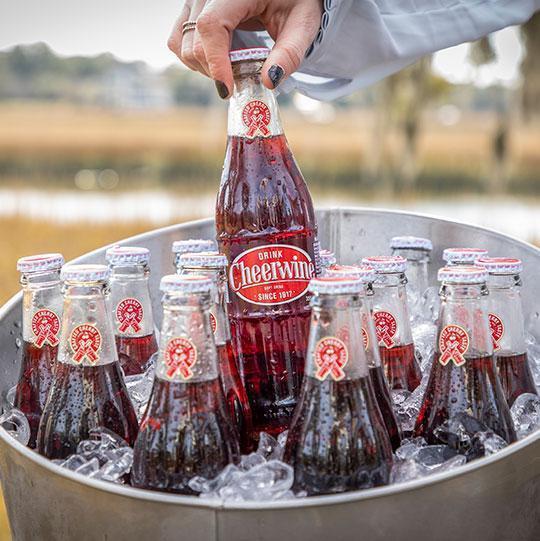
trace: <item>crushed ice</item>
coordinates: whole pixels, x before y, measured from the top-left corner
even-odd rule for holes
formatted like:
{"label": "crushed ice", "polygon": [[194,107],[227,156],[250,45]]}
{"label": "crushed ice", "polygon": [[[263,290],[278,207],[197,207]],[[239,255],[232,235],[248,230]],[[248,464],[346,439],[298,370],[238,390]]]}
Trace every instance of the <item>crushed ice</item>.
{"label": "crushed ice", "polygon": [[11,436],[24,445],[28,445],[31,433],[30,426],[26,417],[23,412],[16,408],[12,408],[4,412],[0,417],[0,424],[7,432]]}

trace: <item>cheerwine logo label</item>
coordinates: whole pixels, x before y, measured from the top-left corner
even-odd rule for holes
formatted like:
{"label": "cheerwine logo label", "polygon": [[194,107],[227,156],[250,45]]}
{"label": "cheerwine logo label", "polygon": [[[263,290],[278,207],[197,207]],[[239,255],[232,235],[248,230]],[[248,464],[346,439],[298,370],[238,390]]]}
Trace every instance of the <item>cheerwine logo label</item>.
{"label": "cheerwine logo label", "polygon": [[69,340],[70,346],[73,352],[73,361],[78,364],[84,361],[94,364],[99,361],[99,352],[102,341],[102,337],[100,332],[95,326],[88,324],[82,324],[75,327],[71,332]]}
{"label": "cheerwine logo label", "polygon": [[397,324],[396,319],[392,313],[385,311],[378,311],[373,314],[375,324],[377,339],[380,345],[390,348],[395,345],[394,337],[397,331]]}
{"label": "cheerwine logo label", "polygon": [[268,125],[270,124],[271,114],[267,105],[262,100],[252,100],[245,105],[242,111],[242,121],[247,128],[248,129],[247,134],[248,137],[253,137],[257,135],[268,136],[270,132]]}
{"label": "cheerwine logo label", "polygon": [[217,320],[215,316],[211,311],[210,314],[210,321],[212,332],[215,336],[216,333],[217,327]]}
{"label": "cheerwine logo label", "polygon": [[34,341],[34,345],[39,348],[48,343],[50,345],[54,347],[59,344],[58,335],[60,328],[60,321],[58,315],[53,311],[46,309],[39,310],[33,315],[31,325],[32,331],[35,337]]}
{"label": "cheerwine logo label", "polygon": [[440,353],[439,362],[444,366],[452,361],[457,366],[462,366],[466,361],[464,355],[467,351],[469,347],[469,336],[465,329],[457,325],[450,324],[444,327],[439,338],[439,345]]}
{"label": "cheerwine logo label", "polygon": [[315,373],[315,377],[321,381],[323,381],[329,376],[336,381],[342,380],[345,376],[343,369],[348,361],[348,351],[344,342],[336,337],[325,337],[318,342],[315,347],[314,356],[315,363],[318,368]]}
{"label": "cheerwine logo label", "polygon": [[490,327],[494,350],[496,351],[500,349],[499,343],[504,334],[504,325],[501,319],[495,314],[489,313],[488,315],[489,325]]}
{"label": "cheerwine logo label", "polygon": [[118,325],[118,330],[122,333],[127,333],[131,332],[136,333],[142,329],[141,324],[143,317],[143,308],[141,303],[135,298],[126,298],[119,303],[116,309],[116,317]]}
{"label": "cheerwine logo label", "polygon": [[169,340],[165,349],[165,355],[166,375],[168,379],[180,379],[184,381],[190,380],[194,375],[192,368],[195,364],[197,360],[197,348],[190,339],[182,337],[177,337]]}
{"label": "cheerwine logo label", "polygon": [[295,246],[277,244],[261,246],[245,251],[235,258],[230,266],[229,275],[229,285],[231,290],[244,300],[251,303],[261,305],[277,305],[291,302],[303,296],[306,292],[310,280],[315,274],[315,267],[311,257],[303,250]]}
{"label": "cheerwine logo label", "polygon": [[365,328],[362,327],[361,331],[362,333],[362,338],[365,351],[366,350],[368,349],[369,343],[369,336]]}

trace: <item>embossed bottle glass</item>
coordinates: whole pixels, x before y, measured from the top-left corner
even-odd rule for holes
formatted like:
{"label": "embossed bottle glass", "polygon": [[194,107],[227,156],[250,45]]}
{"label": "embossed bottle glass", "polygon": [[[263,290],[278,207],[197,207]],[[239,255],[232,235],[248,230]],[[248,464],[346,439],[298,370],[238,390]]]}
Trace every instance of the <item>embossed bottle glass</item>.
{"label": "embossed bottle glass", "polygon": [[488,301],[489,309],[488,319],[492,335],[495,360],[498,368],[499,376],[505,395],[510,406],[520,394],[527,393],[537,394],[536,388],[530,367],[526,348],[524,318],[520,291],[522,283],[520,277],[523,266],[519,259],[486,257],[477,260],[476,265],[483,267],[488,271],[488,279],[487,284],[489,291]]}
{"label": "embossed bottle glass", "polygon": [[484,297],[487,293],[486,283],[487,271],[471,266],[459,265],[439,270],[439,279],[442,283],[441,292],[441,309],[438,323],[437,349],[415,428],[415,435],[423,437],[431,444],[440,444],[435,431],[442,423],[459,413],[465,413],[477,419],[494,432],[510,443],[516,440],[512,419],[496,370],[493,354],[493,347]]}
{"label": "embossed bottle glass", "polygon": [[344,276],[327,276],[312,280],[310,290],[314,295],[306,370],[302,391],[289,431],[284,458],[294,469],[294,490],[304,490],[310,495],[327,494],[378,486],[388,483],[392,462],[392,448],[371,383],[361,330],[361,295],[364,287],[359,279]]}
{"label": "embossed bottle glass", "polygon": [[150,365],[152,355],[157,351],[157,344],[154,327],[154,322],[148,282],[150,272],[148,267],[150,254],[148,249],[140,247],[130,247],[116,246],[107,250],[106,256],[110,269],[110,302],[115,332],[116,345],[120,363],[126,376],[144,373]]}
{"label": "embossed bottle glass", "polygon": [[218,376],[217,354],[210,322],[210,312],[213,284],[211,278],[195,275],[169,275],[162,279],[160,288],[163,292],[163,323],[160,336],[160,347],[156,365],[154,384],[151,397],[141,423],[140,431],[134,447],[134,460],[131,478],[132,484],[137,487],[186,494],[194,494],[189,485],[190,478],[198,475],[213,479],[229,462],[236,462],[239,454],[238,437],[227,412],[225,400]]}
{"label": "embossed bottle glass", "polygon": [[238,365],[251,405],[255,432],[265,431],[276,436],[288,427],[298,397],[305,359],[310,313],[307,291],[309,281],[318,271],[318,252],[317,231],[312,200],[283,133],[274,94],[261,84],[261,68],[268,53],[268,49],[248,49],[231,52],[235,85],[229,108],[228,142],[221,183],[216,206],[216,225],[219,250],[227,256],[229,263],[230,316],[233,346],[237,354]]}
{"label": "embossed bottle glass", "polygon": [[115,346],[113,329],[107,302],[109,269],[102,265],[67,265],[62,268],[61,277],[64,282],[64,304],[58,357],[53,379],[39,427],[37,442],[38,451],[49,458],[64,458],[76,452],[79,441],[88,438],[91,429],[102,427],[109,429],[125,439],[132,446],[138,430],[137,418],[125,385]]}
{"label": "embossed bottle glass", "polygon": [[42,254],[18,259],[17,268],[21,274],[21,282],[23,293],[23,306],[22,329],[23,340],[21,369],[15,395],[14,406],[23,412],[28,420],[30,427],[29,447],[34,448],[39,424],[51,382],[57,355],[63,306],[63,299],[61,291],[60,270],[64,261],[62,254]]}

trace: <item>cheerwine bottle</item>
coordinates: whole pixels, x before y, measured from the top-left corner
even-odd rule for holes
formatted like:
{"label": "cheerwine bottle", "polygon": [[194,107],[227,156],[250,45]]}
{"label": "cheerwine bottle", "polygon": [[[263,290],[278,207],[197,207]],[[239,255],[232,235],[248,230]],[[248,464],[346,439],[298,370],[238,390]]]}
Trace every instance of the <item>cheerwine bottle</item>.
{"label": "cheerwine bottle", "polygon": [[107,303],[109,269],[103,265],[67,265],[61,269],[61,278],[64,283],[64,304],[59,349],[55,372],[39,427],[37,442],[38,452],[52,459],[62,459],[75,452],[80,441],[88,438],[90,430],[104,427],[114,432],[133,446],[138,429],[137,418],[126,388],[117,355],[112,324]]}
{"label": "cheerwine bottle", "polygon": [[397,449],[401,444],[401,430],[394,411],[389,389],[382,363],[372,315],[371,300],[373,293],[372,285],[376,276],[375,271],[368,266],[342,265],[335,265],[327,271],[329,276],[353,277],[360,280],[364,286],[363,290],[359,293],[359,306],[361,317],[361,324],[362,342],[364,347],[371,381],[375,394],[393,449]]}
{"label": "cheerwine bottle", "polygon": [[137,487],[186,494],[194,494],[189,485],[190,479],[195,476],[214,478],[227,464],[237,461],[239,456],[238,436],[230,420],[218,375],[217,355],[210,319],[210,310],[214,286],[211,278],[195,275],[169,275],[162,279],[160,288],[163,293],[163,322],[160,337],[160,346],[156,367],[153,389],[134,448],[134,459],[130,482]]}
{"label": "cheerwine bottle", "polygon": [[307,290],[310,279],[319,273],[317,229],[312,201],[305,182],[297,166],[282,130],[275,95],[261,83],[261,68],[268,53],[268,49],[247,49],[230,52],[234,77],[234,92],[229,105],[228,142],[221,183],[216,206],[216,225],[219,250],[226,255],[229,263],[230,318],[233,345],[251,406],[255,432],[265,431],[276,436],[288,427],[299,393],[304,365],[310,314]]}
{"label": "cheerwine bottle", "polygon": [[337,262],[334,252],[328,250],[324,249],[320,251],[320,275],[324,275],[326,271],[332,268]]}
{"label": "cheerwine bottle", "polygon": [[431,240],[424,238],[409,236],[398,236],[391,239],[390,247],[394,256],[400,256],[407,260],[407,289],[409,293],[409,301],[413,308],[420,308],[421,300],[424,293],[429,286],[428,273],[428,267],[430,260],[431,252],[433,248]]}
{"label": "cheerwine bottle", "polygon": [[310,290],[314,295],[311,302],[312,314],[306,370],[302,391],[289,431],[284,458],[294,469],[294,489],[306,491],[308,495],[328,494],[383,485],[388,483],[392,462],[392,448],[373,389],[362,339],[361,322],[361,296],[364,286],[358,279],[349,277],[326,276],[311,280]]}
{"label": "cheerwine bottle", "polygon": [[151,362],[151,357],[157,350],[157,346],[148,281],[150,272],[148,267],[150,254],[148,249],[140,247],[130,247],[116,246],[107,250],[106,255],[110,270],[110,297],[116,344],[119,360],[126,376],[144,373]]}
{"label": "cheerwine bottle", "polygon": [[474,265],[477,259],[488,256],[488,252],[486,249],[478,248],[448,248],[443,251],[443,259],[446,263],[447,266],[465,265],[467,266]]}
{"label": "cheerwine bottle", "polygon": [[391,390],[407,390],[412,392],[421,382],[421,371],[415,355],[408,309],[406,289],[407,280],[405,274],[407,262],[402,256],[375,256],[363,258],[363,263],[375,270],[376,276],[373,286],[374,290],[373,298],[373,316],[380,352],[388,383]]}
{"label": "cheerwine bottle", "polygon": [[15,395],[14,406],[23,412],[27,418],[30,426],[30,434],[29,447],[34,448],[39,424],[53,375],[57,354],[63,306],[63,299],[61,291],[60,270],[64,261],[62,255],[54,253],[24,257],[18,260],[17,268],[21,274],[21,282],[23,293],[23,308],[22,327],[23,341],[21,369]]}
{"label": "cheerwine bottle", "polygon": [[488,323],[488,316],[483,296],[487,294],[486,282],[487,276],[485,269],[464,265],[443,268],[439,272],[439,280],[443,283],[440,291],[441,309],[438,322],[437,349],[415,428],[415,435],[423,437],[431,444],[440,444],[435,431],[442,423],[460,413],[465,413],[477,419],[509,443],[516,440],[512,419],[496,370],[493,354],[493,345]]}
{"label": "cheerwine bottle", "polygon": [[510,406],[520,394],[528,393],[538,394],[536,388],[528,360],[525,337],[524,318],[520,291],[522,283],[520,276],[523,266],[521,260],[512,258],[494,257],[485,257],[477,260],[476,264],[486,269],[489,273],[487,284],[489,290],[488,303],[489,307],[488,318],[493,341],[494,355],[500,379],[505,395]]}
{"label": "cheerwine bottle", "polygon": [[178,259],[178,273],[183,274],[197,274],[206,276],[212,279],[215,286],[213,303],[210,308],[210,319],[218,356],[218,365],[220,378],[230,415],[239,433],[242,452],[246,454],[252,450],[257,437],[253,432],[251,409],[244,386],[240,377],[232,347],[227,302],[228,297],[227,280],[227,260],[225,256],[217,252],[185,253]]}
{"label": "cheerwine bottle", "polygon": [[174,256],[174,264],[179,272],[179,260],[182,255],[188,253],[197,253],[214,251],[216,248],[216,241],[209,239],[187,239],[183,240],[174,241],[171,248]]}

